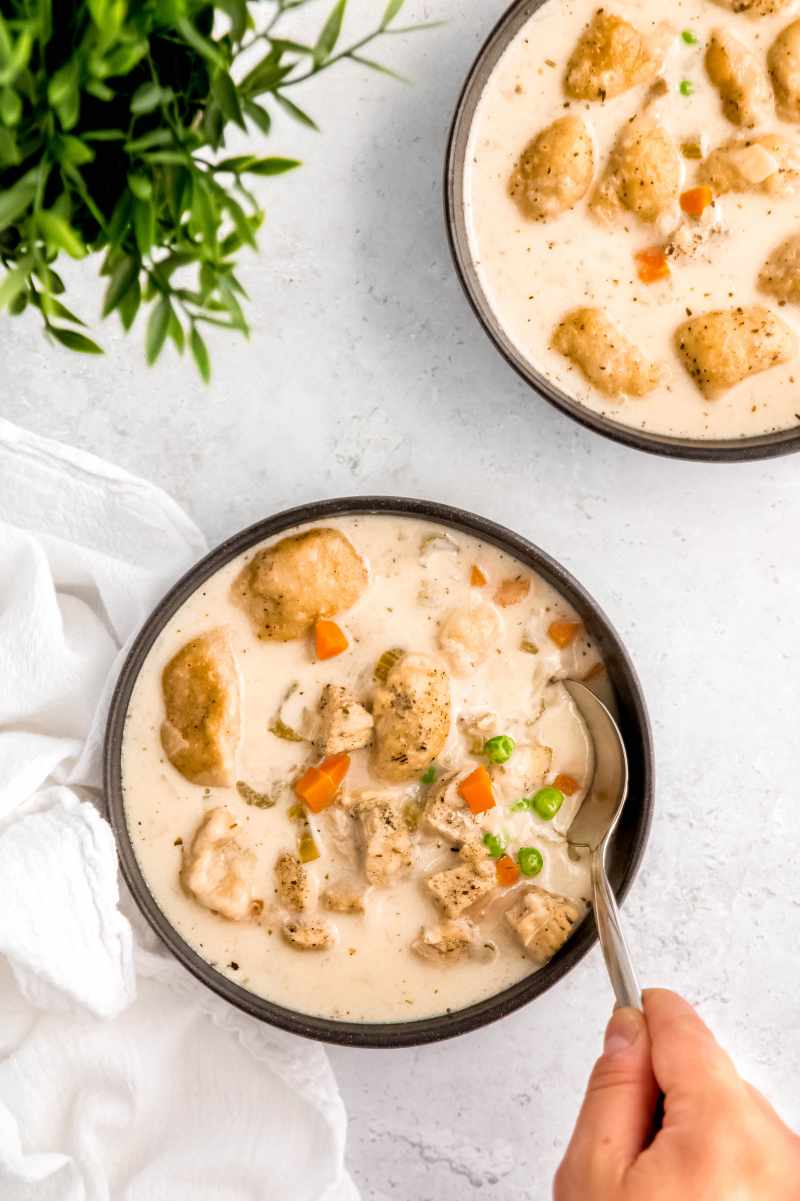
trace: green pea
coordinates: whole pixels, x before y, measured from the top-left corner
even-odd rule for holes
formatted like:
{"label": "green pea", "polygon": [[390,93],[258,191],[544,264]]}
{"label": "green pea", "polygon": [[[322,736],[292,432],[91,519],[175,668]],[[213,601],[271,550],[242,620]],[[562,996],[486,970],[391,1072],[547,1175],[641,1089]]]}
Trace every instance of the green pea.
{"label": "green pea", "polygon": [[559,789],[552,786],[547,786],[537,791],[532,798],[532,807],[539,816],[545,820],[552,820],[562,806],[564,799],[564,794]]}
{"label": "green pea", "polygon": [[483,842],[493,859],[499,859],[505,852],[506,846],[505,841],[501,835],[495,835],[488,832],[483,835]]}
{"label": "green pea", "polygon": [[543,858],[539,850],[533,847],[523,847],[518,851],[517,858],[518,865],[522,874],[529,877],[537,875],[541,872],[543,865]]}
{"label": "green pea", "polygon": [[679,89],[680,93],[685,97],[689,97],[693,95],[694,91],[694,85],[691,80],[685,79],[680,82]]}
{"label": "green pea", "polygon": [[437,775],[437,770],[435,766],[431,765],[424,773],[421,777],[421,783],[425,785],[429,785],[436,781]]}
{"label": "green pea", "polygon": [[689,45],[695,45],[699,41],[697,36],[693,31],[686,29],[688,30],[683,30],[681,36],[684,42]]}
{"label": "green pea", "polygon": [[498,764],[502,764],[508,761],[511,757],[515,748],[515,743],[514,739],[506,735],[499,735],[491,738],[485,742],[483,750],[484,755],[492,762]]}

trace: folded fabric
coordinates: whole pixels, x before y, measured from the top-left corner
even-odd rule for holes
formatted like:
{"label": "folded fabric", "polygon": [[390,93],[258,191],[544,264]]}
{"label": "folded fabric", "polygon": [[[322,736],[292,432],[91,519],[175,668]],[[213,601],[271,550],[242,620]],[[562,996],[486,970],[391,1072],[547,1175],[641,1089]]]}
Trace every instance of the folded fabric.
{"label": "folded fabric", "polygon": [[114,835],[100,813],[101,752],[107,705],[119,663],[133,634],[159,596],[206,548],[201,534],[170,498],[157,488],[82,453],[27,433],[0,419],[0,1052],[0,1195],[4,1201],[291,1201],[356,1201],[357,1195],[343,1167],[346,1119],[324,1050],[258,1023],[217,998],[165,954],[131,909],[131,922],[120,912]]}

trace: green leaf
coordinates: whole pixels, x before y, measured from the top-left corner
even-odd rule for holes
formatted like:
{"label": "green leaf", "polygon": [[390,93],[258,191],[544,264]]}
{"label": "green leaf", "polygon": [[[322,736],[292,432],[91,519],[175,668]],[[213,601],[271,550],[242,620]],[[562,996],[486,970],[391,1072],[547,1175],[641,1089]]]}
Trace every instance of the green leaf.
{"label": "green leaf", "polygon": [[8,306],[8,311],[11,316],[17,316],[24,312],[28,305],[28,292],[24,290],[18,293],[10,302]]}
{"label": "green leaf", "polygon": [[157,164],[191,166],[191,158],[186,152],[177,150],[155,150],[157,151],[147,152],[141,157],[148,163]]}
{"label": "green leaf", "polygon": [[146,358],[149,365],[153,365],[161,352],[169,329],[172,313],[172,307],[167,296],[163,295],[152,309],[148,320],[145,345]]}
{"label": "green leaf", "polygon": [[334,50],[339,38],[346,7],[347,0],[337,0],[336,4],[329,15],[313,49],[313,55],[314,63],[319,66],[326,62]]}
{"label": "green leaf", "polygon": [[275,55],[270,53],[247,74],[239,85],[240,94],[250,97],[273,91],[294,68],[294,63],[281,65]]}
{"label": "green leaf", "polygon": [[135,258],[125,255],[114,269],[103,303],[102,316],[106,316],[114,310],[121,302],[138,278],[139,268],[139,263]]}
{"label": "green leaf", "polygon": [[16,138],[12,132],[4,127],[0,125],[0,167],[10,167],[17,166],[22,160]]}
{"label": "green leaf", "polygon": [[299,160],[280,157],[270,157],[255,160],[244,169],[245,173],[260,176],[271,176],[285,173],[302,165]]}
{"label": "green leaf", "polygon": [[113,100],[115,96],[113,89],[99,80],[90,80],[85,86],[85,91],[103,102],[107,102]]}
{"label": "green leaf", "polygon": [[86,248],[80,236],[61,213],[51,210],[37,213],[36,220],[39,229],[48,243],[64,251],[72,257],[78,259],[83,257],[86,253]]}
{"label": "green leaf", "polygon": [[123,327],[126,332],[130,330],[137,314],[141,303],[141,291],[138,278],[123,297],[119,305],[118,310]]}
{"label": "green leaf", "polygon": [[246,114],[265,135],[269,134],[271,126],[271,120],[269,112],[254,101],[245,98],[244,105],[244,109]]}
{"label": "green leaf", "polygon": [[201,235],[203,241],[212,246],[216,243],[217,221],[214,204],[202,176],[196,176],[193,180],[191,212],[192,216],[191,222],[194,232]]}
{"label": "green leaf", "polygon": [[354,53],[349,56],[351,60],[370,69],[388,76],[402,83],[409,83],[408,78],[403,76],[392,69],[376,61],[359,54]]}
{"label": "green leaf", "polygon": [[381,21],[380,29],[385,29],[394,19],[403,7],[405,0],[389,0]]}
{"label": "green leaf", "polygon": [[219,199],[230,214],[238,235],[242,242],[246,243],[255,249],[257,246],[250,220],[242,208],[234,198],[223,191]]}
{"label": "green leaf", "polygon": [[65,290],[65,286],[60,276],[47,265],[40,262],[34,268],[34,272],[49,292],[55,295],[63,294]]}
{"label": "green leaf", "polygon": [[236,43],[241,41],[248,27],[248,12],[245,0],[217,0],[217,6],[225,11],[231,22],[231,35]]}
{"label": "green leaf", "polygon": [[82,131],[81,135],[84,140],[105,142],[110,141],[124,140],[127,136],[123,131],[114,129],[97,129],[99,130]]}
{"label": "green leaf", "polygon": [[213,94],[221,111],[227,120],[237,125],[242,129],[246,128],[236,88],[229,74],[225,71],[217,71],[214,76],[211,84]]}
{"label": "green leaf", "polygon": [[48,85],[47,95],[49,103],[56,112],[63,128],[68,131],[77,123],[80,111],[80,90],[81,62],[76,56],[53,74]]}
{"label": "green leaf", "polygon": [[152,197],[153,191],[151,179],[144,175],[136,173],[130,173],[127,178],[128,187],[136,198],[145,201],[149,201]]}
{"label": "green leaf", "polygon": [[164,88],[152,82],[148,82],[141,85],[132,96],[130,103],[130,111],[136,115],[143,115],[151,112],[161,105],[169,102],[175,97],[172,88]]}
{"label": "green leaf", "polygon": [[46,331],[65,347],[76,352],[99,355],[104,353],[101,347],[84,335],[74,330],[52,326],[48,326]]}
{"label": "green leaf", "polygon": [[227,158],[215,164],[214,169],[215,172],[224,172],[239,173],[255,160],[254,156],[250,155],[240,155]]}
{"label": "green leaf", "polygon": [[188,18],[182,17],[176,21],[176,27],[187,43],[202,57],[223,71],[227,67],[224,58],[215,44],[202,36]]}
{"label": "green leaf", "polygon": [[56,156],[61,163],[68,163],[74,166],[80,166],[93,161],[96,153],[79,138],[72,135],[64,134],[56,141]]}
{"label": "green leaf", "polygon": [[80,318],[54,297],[46,293],[42,293],[39,299],[39,306],[44,313],[50,318],[57,317],[77,325],[85,326],[85,324]]}
{"label": "green leaf", "polygon": [[138,249],[141,256],[145,256],[155,240],[155,210],[153,204],[149,201],[137,199],[134,201],[133,214],[134,231]]}
{"label": "green leaf", "polygon": [[179,320],[173,309],[171,315],[169,324],[168,335],[176,347],[179,354],[183,354],[185,346],[185,338],[183,329]]}
{"label": "green leaf", "polygon": [[150,149],[156,146],[163,146],[171,144],[174,140],[174,136],[171,130],[167,128],[161,128],[152,131],[138,138],[126,142],[125,149],[129,154],[136,154],[142,151]]}
{"label": "green leaf", "polygon": [[8,305],[26,288],[29,275],[29,265],[22,264],[7,272],[0,282],[0,311]]}
{"label": "green leaf", "polygon": [[293,102],[280,92],[274,92],[275,99],[285,111],[300,123],[318,132],[319,128],[313,119]]}
{"label": "green leaf", "polygon": [[208,352],[205,342],[196,327],[193,325],[190,332],[190,336],[189,340],[191,352],[198,369],[200,375],[204,382],[208,383],[210,379],[210,364]]}
{"label": "green leaf", "polygon": [[305,56],[313,56],[314,48],[306,44],[283,38],[275,38],[271,37],[270,40],[272,47],[282,53],[293,53]]}
{"label": "green leaf", "polygon": [[130,222],[133,202],[130,192],[125,190],[114,208],[108,228],[108,239],[112,245],[118,243],[123,239]]}
{"label": "green leaf", "polygon": [[0,120],[7,126],[16,126],[18,123],[22,114],[22,101],[20,96],[17,91],[9,87],[5,87],[0,94]]}
{"label": "green leaf", "polygon": [[35,183],[31,184],[21,181],[6,191],[0,193],[0,230],[7,228],[11,224],[27,210],[32,202],[36,189]]}

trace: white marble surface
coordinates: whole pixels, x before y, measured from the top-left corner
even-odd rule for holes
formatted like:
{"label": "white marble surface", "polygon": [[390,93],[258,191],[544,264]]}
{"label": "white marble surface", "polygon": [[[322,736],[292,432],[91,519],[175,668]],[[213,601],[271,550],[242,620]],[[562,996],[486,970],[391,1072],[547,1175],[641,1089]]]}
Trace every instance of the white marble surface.
{"label": "white marble surface", "polygon": [[[216,338],[214,386],[206,390],[170,352],[152,372],[143,367],[139,346],[108,327],[104,360],[76,358],[45,345],[33,318],[0,323],[3,414],[21,424],[82,446],[160,482],[188,508],[213,541],[280,507],[311,498],[349,493],[394,492],[441,498],[512,525],[560,558],[594,593],[618,625],[640,670],[653,717],[658,759],[657,816],[647,858],[624,915],[644,982],[677,987],[693,998],[748,1074],[800,1126],[797,944],[800,931],[797,699],[800,459],[722,467],[667,462],[618,447],[580,429],[533,396],[495,354],[465,304],[451,269],[442,226],[440,180],[446,129],[463,74],[503,6],[501,0],[409,0],[411,15],[447,18],[447,28],[411,39],[394,38],[383,52],[417,81],[409,88],[349,67],[316,82],[303,99],[324,121],[322,137],[277,122],[272,152],[303,152],[303,172],[263,184],[269,212],[260,258],[248,257],[244,269],[255,329],[251,343]],[[544,999],[494,1027],[442,1046],[391,1053],[332,1051],[352,1117],[350,1161],[368,1201],[544,1201],[611,1004],[597,952]],[[89,313],[96,307],[99,288],[81,267],[76,305]],[[354,26],[375,6],[356,0]]]}

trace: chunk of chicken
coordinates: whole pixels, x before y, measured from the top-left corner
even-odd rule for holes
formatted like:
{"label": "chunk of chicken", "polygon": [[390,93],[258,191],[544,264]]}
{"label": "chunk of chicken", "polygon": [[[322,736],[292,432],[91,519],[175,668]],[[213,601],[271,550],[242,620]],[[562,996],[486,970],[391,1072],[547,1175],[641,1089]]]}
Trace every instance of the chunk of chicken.
{"label": "chunk of chicken", "polygon": [[482,827],[477,815],[472,813],[458,792],[458,783],[464,777],[459,773],[450,773],[441,777],[429,791],[424,812],[424,823],[428,828],[444,837],[449,843],[459,845],[472,841],[480,837]]}
{"label": "chunk of chicken", "polygon": [[322,691],[319,706],[319,724],[317,736],[317,747],[324,756],[365,748],[371,741],[374,722],[370,713],[356,701],[351,689],[327,683]]}
{"label": "chunk of chicken", "polygon": [[779,34],[768,51],[767,61],[774,91],[777,113],[783,120],[795,122],[800,121],[800,19],[790,24]]}
{"label": "chunk of chicken", "polygon": [[780,12],[790,4],[793,0],[715,0],[719,5],[736,13],[744,13],[752,17],[760,17],[773,15]]}
{"label": "chunk of chicken", "polygon": [[323,892],[321,898],[323,905],[330,911],[349,914],[362,914],[366,912],[366,895],[364,887],[356,882],[344,879],[331,883]]}
{"label": "chunk of chicken", "polygon": [[232,592],[234,598],[247,613],[257,637],[263,640],[287,641],[303,636],[318,619],[330,617],[353,606],[362,594],[368,582],[368,573],[365,563],[349,541],[338,529],[317,528],[284,539],[256,553],[234,582]]}
{"label": "chunk of chicken", "polygon": [[680,192],[682,173],[681,154],[672,136],[651,112],[642,112],[630,119],[621,130],[612,149],[606,170],[591,200],[592,211],[608,220],[626,210],[632,212],[643,222],[651,223],[676,206]]}
{"label": "chunk of chicken", "polygon": [[705,56],[705,66],[710,79],[719,92],[725,117],[735,125],[747,128],[752,128],[764,122],[770,110],[771,96],[769,85],[759,57],[727,29],[715,29],[712,33]]}
{"label": "chunk of chicken", "polygon": [[282,926],[282,933],[285,941],[297,949],[316,951],[325,950],[334,944],[336,937],[336,931],[331,924],[322,920],[316,920],[308,922],[289,921]]}
{"label": "chunk of chicken", "polygon": [[601,101],[615,97],[634,86],[652,82],[659,70],[666,47],[666,37],[662,35],[647,36],[627,21],[603,8],[599,8],[583,32],[568,61],[565,78],[565,89],[568,95],[577,99]]}
{"label": "chunk of chicken", "polygon": [[548,891],[537,886],[530,886],[523,894],[520,900],[506,912],[505,917],[524,947],[529,957],[540,967],[548,962],[567,940],[581,915],[579,906],[568,898]]}
{"label": "chunk of chicken", "polygon": [[512,756],[505,764],[493,768],[493,782],[497,793],[508,801],[532,794],[544,785],[551,769],[553,755],[552,748],[538,743],[518,743]]}
{"label": "chunk of chicken", "polygon": [[235,836],[239,824],[225,807],[217,807],[207,812],[198,827],[189,848],[184,848],[180,878],[185,890],[203,906],[229,920],[239,921],[257,916],[262,911],[263,903],[253,898],[253,878],[255,867],[255,857],[251,851],[244,849]]}
{"label": "chunk of chicken", "polygon": [[444,922],[436,926],[422,927],[418,935],[411,945],[411,950],[420,957],[436,964],[452,964],[460,961],[468,954],[474,945],[478,934],[477,926],[466,917]]}
{"label": "chunk of chicken", "polygon": [[212,787],[231,786],[235,778],[235,756],[241,730],[239,680],[229,636],[224,629],[216,629],[190,641],[168,663],[161,675],[166,714],[161,729],[161,742],[168,759],[185,778],[194,784]]}
{"label": "chunk of chicken", "polygon": [[692,317],[679,326],[675,335],[676,346],[687,370],[706,399],[714,399],[744,379],[787,361],[797,353],[797,337],[782,320],[765,307],[755,305],[714,311]]}
{"label": "chunk of chicken", "polygon": [[295,912],[301,912],[309,907],[312,897],[312,886],[310,876],[305,866],[293,855],[285,852],[279,855],[275,865],[276,886],[279,899],[285,907]]}
{"label": "chunk of chicken", "polygon": [[501,616],[492,603],[481,601],[453,610],[444,617],[438,632],[438,643],[455,675],[466,676],[475,671],[499,645],[503,627]]}
{"label": "chunk of chicken", "polygon": [[650,392],[662,381],[662,371],[658,365],[649,361],[598,307],[579,307],[567,313],[555,329],[551,343],[552,347],[569,359],[579,368],[588,381],[610,398],[629,396],[640,397]]}
{"label": "chunk of chicken", "polygon": [[374,731],[372,751],[372,769],[381,778],[392,781],[402,781],[421,774],[443,750],[450,728],[450,692],[448,674],[430,657],[424,654],[405,654],[391,669],[384,684],[376,689],[373,703]]}
{"label": "chunk of chicken", "polygon": [[745,139],[731,139],[711,152],[701,167],[700,174],[701,181],[707,183],[717,195],[732,192],[762,191],[773,196],[784,196],[796,192],[800,183],[800,143],[796,138],[773,132]]}
{"label": "chunk of chicken", "polygon": [[575,206],[587,192],[594,173],[594,147],[591,135],[583,119],[577,116],[564,116],[554,121],[533,138],[524,149],[513,170],[508,183],[508,192],[525,218],[533,220],[551,220]]}
{"label": "chunk of chicken", "polygon": [[492,893],[496,887],[495,863],[480,844],[468,843],[460,851],[463,862],[459,866],[436,873],[426,880],[426,886],[447,917],[456,919],[477,902]]}
{"label": "chunk of chicken", "polygon": [[359,821],[364,851],[364,868],[366,877],[370,884],[385,886],[409,870],[413,862],[413,846],[411,834],[403,817],[401,806],[397,799],[379,792],[362,792],[354,808],[354,813]]}
{"label": "chunk of chicken", "polygon": [[780,300],[800,303],[800,234],[796,234],[786,240],[772,252],[763,267],[759,279],[760,287]]}

